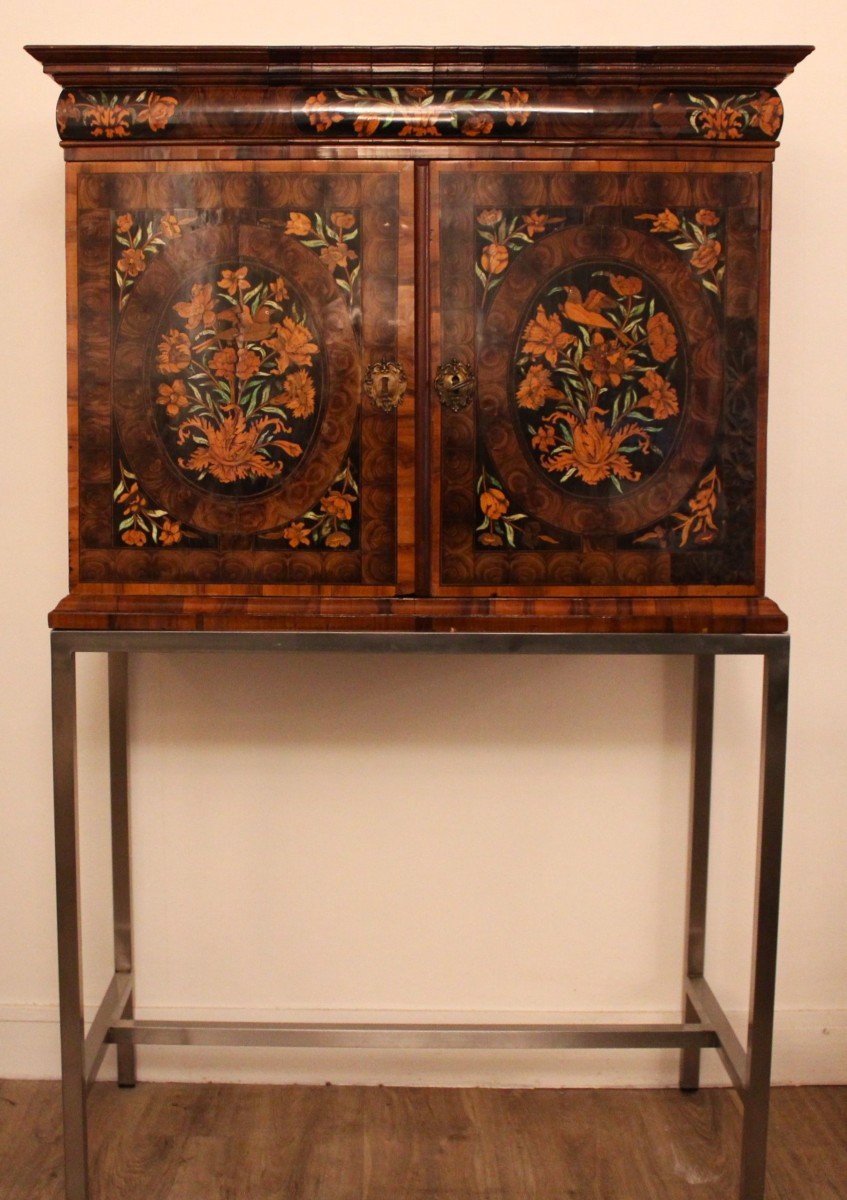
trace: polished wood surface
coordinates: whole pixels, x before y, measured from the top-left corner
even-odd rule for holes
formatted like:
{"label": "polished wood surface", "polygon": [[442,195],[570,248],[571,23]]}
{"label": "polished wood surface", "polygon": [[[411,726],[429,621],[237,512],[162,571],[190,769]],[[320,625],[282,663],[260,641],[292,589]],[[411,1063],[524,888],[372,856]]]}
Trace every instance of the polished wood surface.
{"label": "polished wood surface", "polygon": [[[351,628],[467,627],[466,622],[518,621],[520,628],[635,631],[783,631],[786,619],[764,596],[766,441],[771,167],[785,114],[776,88],[811,47],[411,48],[28,46],[61,88],[56,121],[67,162],[70,596],[51,616],[56,628],[222,628]],[[479,391],[466,411],[443,410],[436,395],[439,370],[454,357],[469,365]],[[407,389],[398,408],[374,407],[367,383],[379,363],[403,374]]]}
{"label": "polished wood surface", "polygon": [[[755,364],[767,361],[766,327],[757,326],[767,273],[767,241],[758,230],[763,196],[769,195],[770,167],[720,161],[704,165],[600,162],[486,163],[433,163],[432,303],[437,331],[431,366],[453,358],[477,364],[477,403],[458,413],[433,405],[433,474],[439,481],[432,541],[433,577],[436,594],[568,593],[580,585],[593,595],[625,584],[643,596],[673,590],[762,595],[764,584],[764,456],[765,396]],[[608,316],[566,302],[563,327],[561,296],[575,269],[588,296],[626,286],[639,294],[601,299],[607,313],[656,306],[673,314],[688,345],[678,376],[660,384],[672,398],[668,410],[640,410],[634,387],[614,401],[630,413],[630,441],[616,460],[611,451],[616,424],[607,429],[604,415],[577,421],[565,437],[604,437],[609,448],[602,478],[590,445],[566,455],[571,467],[562,484],[563,460],[532,449],[546,433],[563,452],[561,408],[542,422],[542,395],[522,396],[513,372],[521,341],[535,350],[523,384],[545,380],[547,388],[565,387],[610,410],[616,389],[628,386],[604,357],[608,345],[596,327],[612,327]],[[667,357],[633,350],[636,379],[657,381]],[[713,518],[691,533],[692,519],[710,478],[717,494]],[[640,455],[637,442],[669,435],[665,453]],[[698,269],[698,248],[713,254],[718,273]],[[574,361],[548,337],[585,352]],[[646,340],[643,326],[634,325],[633,339]],[[477,271],[475,291],[463,285]],[[537,303],[549,291],[548,312]],[[694,213],[712,225],[698,226]]]}
{"label": "polished wood surface", "polygon": [[[704,1090],[691,1096],[672,1091],[517,1090],[148,1084],[120,1091],[106,1083],[94,1085],[90,1104],[95,1194],[132,1200],[530,1200],[725,1200],[734,1190],[740,1113],[730,1090]],[[847,1175],[847,1087],[774,1088],[766,1200],[844,1200]],[[0,1082],[0,1194],[4,1200],[62,1200],[61,1133],[58,1083]]]}
{"label": "polished wood surface", "polygon": [[[362,398],[363,369],[383,358],[395,359],[413,377],[413,165],[396,163],[252,163],[173,164],[167,172],[138,173],[133,163],[72,165],[68,171],[71,218],[67,243],[77,274],[69,317],[71,432],[70,558],[72,587],[85,588],[108,578],[118,583],[260,583],[330,594],[354,589],[380,595],[414,590],[414,386],[408,387],[396,414],[384,412]],[[282,277],[304,297],[316,342],[295,362],[322,366],[324,399],[312,438],[273,488],[251,495],[225,494],[242,483],[237,479],[211,490],[179,466],[183,433],[209,424],[205,414],[182,424],[169,450],[156,403],[152,421],[149,395],[176,386],[182,413],[187,389],[203,379],[204,363],[195,356],[179,375],[157,376],[149,358],[163,336],[189,344],[173,300],[203,287],[211,294],[224,262],[244,263],[240,270]],[[316,228],[324,212],[356,229],[354,290],[342,292],[323,260]],[[335,531],[316,520],[333,501],[348,517]],[[114,529],[116,511],[128,513],[135,502],[138,526]],[[286,438],[296,438],[298,420],[270,418]],[[164,213],[170,214],[179,234],[153,237]],[[134,494],[108,486],[125,478],[125,463],[131,465]],[[269,374],[267,385],[284,398],[279,375]],[[137,276],[120,268],[135,253]],[[345,464],[354,490],[341,494]],[[294,213],[302,236],[287,234]],[[228,468],[224,447],[213,471]],[[117,210],[128,233],[112,229]],[[113,303],[115,271],[122,280]],[[340,539],[345,552],[333,552],[334,539]],[[236,350],[219,349],[215,360]],[[134,239],[143,249],[122,246]]]}
{"label": "polished wood surface", "polygon": [[705,598],[649,597],[468,599],[452,598],[418,599],[377,599],[185,594],[180,596],[107,592],[68,595],[49,616],[53,629],[82,629],[208,631],[231,630],[480,632],[625,633],[783,633],[787,628],[787,618],[774,602],[766,598],[724,597]]}
{"label": "polished wood surface", "polygon": [[66,87],[82,79],[110,85],[116,78],[152,84],[176,75],[190,82],[222,82],[250,79],[265,83],[343,78],[365,83],[379,77],[418,77],[429,83],[455,79],[498,81],[516,76],[558,82],[585,80],[607,84],[633,81],[672,82],[684,76],[700,79],[719,78],[776,87],[813,48],[799,45],[572,47],[438,47],[154,46],[104,45],[98,46],[32,45],[25,48],[43,65],[46,73]]}

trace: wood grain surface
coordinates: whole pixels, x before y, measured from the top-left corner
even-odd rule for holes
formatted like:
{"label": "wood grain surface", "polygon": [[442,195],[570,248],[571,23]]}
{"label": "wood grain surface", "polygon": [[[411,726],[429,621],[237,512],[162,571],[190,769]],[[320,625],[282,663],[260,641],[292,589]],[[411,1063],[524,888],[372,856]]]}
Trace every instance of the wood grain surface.
{"label": "wood grain surface", "polygon": [[624,596],[552,598],[476,599],[358,598],[223,594],[159,595],[151,592],[69,594],[51,613],[48,621],[53,629],[174,630],[424,631],[451,632],[783,633],[789,625],[786,616],[771,599],[742,597],[638,598]]}
{"label": "wood grain surface", "polygon": [[777,86],[813,48],[801,45],[637,46],[486,47],[236,46],[29,45],[25,49],[42,64],[45,72],[65,87],[84,81],[113,87],[116,80],[161,85],[162,80],[222,84],[249,80],[264,85],[343,79],[361,83],[390,78],[435,82],[503,82],[515,77],[548,82],[677,83],[681,74],[694,79]]}
{"label": "wood grain surface", "polygon": [[[61,88],[55,117],[67,164],[69,510],[71,595],[50,615],[55,629],[459,629],[645,632],[783,632],[788,622],[764,595],[765,493],[771,170],[784,115],[776,87],[811,50],[810,46],[485,48],[28,46]],[[450,356],[461,357],[478,379],[477,398],[466,412],[441,411],[433,381]],[[394,413],[362,400],[365,373],[387,363],[406,374],[406,398]],[[552,370],[586,380],[578,402],[546,379]],[[297,319],[266,297],[287,278]],[[282,344],[303,331],[312,340],[293,358]],[[563,311],[569,342],[548,340]],[[315,400],[282,399],[289,384]]]}
{"label": "wood grain surface", "polygon": [[[124,1091],[105,1083],[94,1086],[90,1102],[93,1184],[95,1200],[391,1200],[713,1200],[734,1196],[740,1129],[739,1104],[730,1090],[704,1090],[688,1096],[675,1091],[515,1090],[146,1084]],[[773,1093],[767,1200],[844,1200],[847,1192],[847,1088],[776,1088]],[[59,1085],[55,1082],[0,1082],[0,1196],[5,1200],[63,1200]]]}

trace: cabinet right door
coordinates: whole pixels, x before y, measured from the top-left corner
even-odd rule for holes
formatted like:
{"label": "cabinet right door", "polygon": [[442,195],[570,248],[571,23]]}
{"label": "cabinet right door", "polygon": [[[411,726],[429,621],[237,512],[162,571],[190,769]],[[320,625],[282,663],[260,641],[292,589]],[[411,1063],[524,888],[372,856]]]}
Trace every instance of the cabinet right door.
{"label": "cabinet right door", "polygon": [[486,161],[433,165],[433,378],[440,386],[442,403],[433,403],[433,587],[440,594],[515,594],[542,589],[549,594],[754,594],[761,591],[767,278],[770,178],[767,163]]}

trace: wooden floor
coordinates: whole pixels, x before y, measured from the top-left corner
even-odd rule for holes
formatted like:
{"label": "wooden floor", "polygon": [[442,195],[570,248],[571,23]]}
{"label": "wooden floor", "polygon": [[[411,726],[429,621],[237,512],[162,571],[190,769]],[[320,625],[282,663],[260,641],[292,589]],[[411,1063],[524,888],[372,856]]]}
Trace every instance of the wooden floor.
{"label": "wooden floor", "polygon": [[[736,1100],[730,1090],[705,1090],[693,1096],[671,1091],[580,1091],[146,1084],[125,1091],[106,1083],[94,1086],[89,1107],[93,1156],[93,1200],[569,1200],[734,1200],[740,1118]],[[847,1196],[847,1087],[776,1089],[773,1098],[768,1200],[845,1200]],[[63,1200],[58,1084],[33,1082],[0,1082],[0,1199],[5,1200]]]}

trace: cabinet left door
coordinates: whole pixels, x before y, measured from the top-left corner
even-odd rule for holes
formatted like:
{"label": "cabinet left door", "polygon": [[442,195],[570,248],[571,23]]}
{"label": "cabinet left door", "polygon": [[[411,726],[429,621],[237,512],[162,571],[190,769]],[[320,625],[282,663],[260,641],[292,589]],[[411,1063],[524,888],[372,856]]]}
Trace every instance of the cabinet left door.
{"label": "cabinet left door", "polygon": [[79,591],[258,594],[397,594],[414,585],[414,426],[413,167],[398,163],[208,161],[204,162],[71,163],[68,168],[68,269],[72,588]]}

